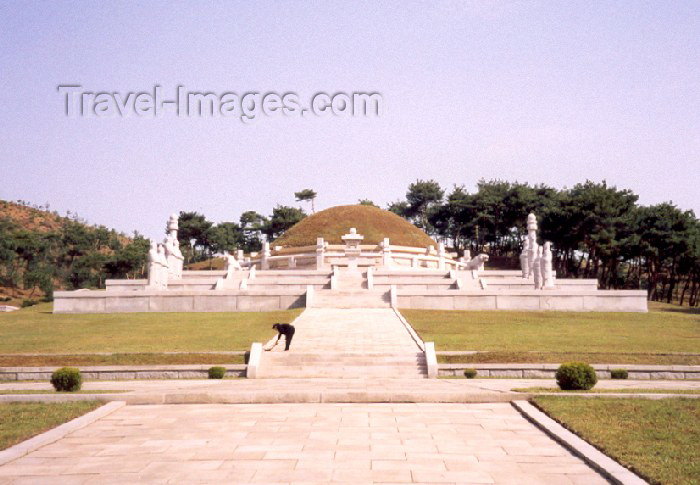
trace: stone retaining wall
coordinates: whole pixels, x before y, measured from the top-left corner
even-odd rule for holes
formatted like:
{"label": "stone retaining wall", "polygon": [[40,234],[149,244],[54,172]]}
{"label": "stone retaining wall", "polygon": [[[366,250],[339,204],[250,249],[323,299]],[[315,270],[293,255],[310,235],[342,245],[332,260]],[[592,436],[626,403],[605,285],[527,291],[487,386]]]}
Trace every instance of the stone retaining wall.
{"label": "stone retaining wall", "polygon": [[[102,366],[80,367],[83,378],[90,380],[169,379],[199,379],[208,377],[207,372],[210,366],[188,365],[152,366]],[[438,376],[462,376],[466,368],[476,369],[479,377],[528,378],[543,378],[554,379],[558,364],[451,364],[440,363],[438,367]],[[700,379],[700,366],[656,366],[593,364],[600,379],[610,379],[610,370],[624,368],[628,370],[630,380],[659,379]],[[56,367],[0,367],[0,380],[12,381],[35,380],[48,381]],[[245,377],[247,365],[242,364],[226,366],[228,377]]]}
{"label": "stone retaining wall", "polygon": [[[208,370],[211,366],[192,365],[164,366],[92,366],[80,368],[83,378],[89,380],[101,380],[178,379],[195,379],[208,378]],[[0,367],[0,380],[18,381],[29,380],[41,380],[48,381],[53,373],[59,367]],[[226,365],[227,370],[226,377],[245,377],[246,364]]]}
{"label": "stone retaining wall", "polygon": [[272,291],[258,290],[241,291],[233,290],[168,290],[118,291],[93,290],[59,291],[54,293],[54,313],[114,313],[137,312],[184,312],[273,311],[304,307],[306,288],[295,290],[281,289]]}
{"label": "stone retaining wall", "polygon": [[[547,378],[554,379],[559,364],[479,364],[461,363],[453,364],[439,363],[438,376],[462,376],[466,368],[476,369],[478,377],[529,378]],[[592,364],[599,378],[604,379],[609,379],[611,369],[627,369],[629,380],[662,379],[700,379],[700,366],[660,366]]]}
{"label": "stone retaining wall", "polygon": [[548,290],[522,290],[514,289],[470,291],[450,290],[419,290],[403,289],[397,291],[397,307],[404,309],[469,310],[506,310],[529,311],[592,311],[615,312],[647,312],[647,293],[643,290],[566,290],[562,289]]}

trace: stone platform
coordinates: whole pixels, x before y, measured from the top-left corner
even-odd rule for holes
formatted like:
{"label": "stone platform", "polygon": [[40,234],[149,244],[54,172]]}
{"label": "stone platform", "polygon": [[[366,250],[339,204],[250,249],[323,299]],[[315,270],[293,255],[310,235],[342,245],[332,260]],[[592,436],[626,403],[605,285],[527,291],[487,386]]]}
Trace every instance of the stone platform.
{"label": "stone platform", "polygon": [[528,421],[508,403],[481,404],[317,404],[149,406],[126,406],[33,452],[0,467],[0,483],[262,483],[274,484],[305,483],[465,483],[546,485],[584,483],[593,485],[607,483],[599,474]]}
{"label": "stone platform", "polygon": [[470,271],[420,269],[386,270],[357,272],[357,277],[344,280],[342,271],[337,276],[327,270],[303,270],[238,272],[234,286],[216,289],[217,281],[221,281],[221,271],[213,271],[208,276],[206,271],[184,272],[182,279],[170,280],[167,289],[148,289],[145,280],[107,280],[107,290],[56,291],[54,295],[54,313],[177,312],[274,311],[309,306],[357,308],[373,306],[418,309],[481,310],[647,312],[646,292],[642,290],[597,290],[595,280],[556,280],[556,289],[534,290],[531,280],[518,277],[519,271],[483,271],[477,276]]}

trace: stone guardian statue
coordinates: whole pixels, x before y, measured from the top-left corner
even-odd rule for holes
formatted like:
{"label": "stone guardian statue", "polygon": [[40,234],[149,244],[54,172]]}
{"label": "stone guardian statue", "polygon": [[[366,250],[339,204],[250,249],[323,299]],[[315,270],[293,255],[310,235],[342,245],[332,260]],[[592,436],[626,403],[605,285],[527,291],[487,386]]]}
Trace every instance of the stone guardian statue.
{"label": "stone guardian statue", "polygon": [[537,232],[538,226],[536,217],[534,213],[530,213],[527,218],[528,244],[528,277],[534,276],[534,261],[537,255]]}
{"label": "stone guardian statue", "polygon": [[522,274],[522,278],[527,279],[529,274],[528,257],[528,240],[526,237],[523,241],[523,248],[519,258],[521,267]]}
{"label": "stone guardian statue", "polygon": [[554,282],[554,275],[552,266],[553,260],[553,255],[551,249],[551,242],[545,242],[542,257],[542,269],[543,289],[552,289],[555,287]]}
{"label": "stone guardian statue", "polygon": [[150,247],[148,254],[148,281],[147,286],[150,288],[156,288],[159,286],[160,266],[158,262],[158,251],[156,242],[151,242]]}
{"label": "stone guardian statue", "polygon": [[542,266],[541,262],[542,258],[542,247],[538,245],[536,256],[533,265],[534,288],[538,290],[542,288]]}

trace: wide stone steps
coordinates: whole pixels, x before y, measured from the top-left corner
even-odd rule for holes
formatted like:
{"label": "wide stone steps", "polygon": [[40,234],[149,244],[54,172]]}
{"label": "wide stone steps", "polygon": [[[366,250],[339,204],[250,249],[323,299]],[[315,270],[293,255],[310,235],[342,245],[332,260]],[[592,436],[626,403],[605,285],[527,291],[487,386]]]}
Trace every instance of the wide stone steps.
{"label": "wide stone steps", "polygon": [[283,351],[285,345],[279,344],[271,351],[263,352],[257,375],[262,378],[316,378],[361,379],[396,378],[421,379],[427,376],[425,356],[395,312],[388,305],[384,308],[362,308],[340,309],[336,306],[342,303],[342,296],[360,294],[381,301],[386,296],[382,293],[363,290],[318,291],[328,297],[334,306],[327,308],[308,308],[295,321],[296,331],[289,351]]}
{"label": "wide stone steps", "polygon": [[338,308],[342,309],[353,308],[391,308],[389,291],[381,290],[363,290],[359,289],[353,290],[340,290],[319,290],[314,293],[312,308]]}
{"label": "wide stone steps", "polygon": [[384,354],[378,355],[325,353],[294,353],[290,351],[281,353],[268,353],[264,355],[258,374],[260,378],[356,378],[379,377],[414,378],[423,378],[427,376],[425,356],[421,353],[388,355]]}

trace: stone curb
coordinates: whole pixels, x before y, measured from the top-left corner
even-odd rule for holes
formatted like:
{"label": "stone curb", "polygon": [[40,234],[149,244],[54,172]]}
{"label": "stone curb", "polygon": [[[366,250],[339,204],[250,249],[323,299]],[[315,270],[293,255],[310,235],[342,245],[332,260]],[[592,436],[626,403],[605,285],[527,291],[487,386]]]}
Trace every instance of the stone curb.
{"label": "stone curb", "polygon": [[[207,378],[208,365],[144,365],[142,366],[91,366],[79,367],[84,378],[90,380],[141,379],[178,379]],[[509,378],[554,379],[558,364],[480,364],[460,363],[456,364],[438,363],[438,376],[460,376],[466,368],[476,369],[479,377],[505,377]],[[649,380],[653,379],[676,380],[700,380],[700,366],[658,366],[593,364],[600,379],[610,379],[610,370],[625,367],[628,371],[630,380]],[[59,366],[53,367],[0,367],[0,379],[13,381],[32,380],[49,380],[53,371]],[[227,377],[245,376],[247,366],[243,364],[227,365]]]}
{"label": "stone curb", "polygon": [[[535,379],[542,378],[553,379],[559,364],[527,364],[505,363],[439,363],[439,376],[454,376],[461,375],[465,369],[470,368],[477,370],[477,377],[484,377],[531,378]],[[700,379],[700,366],[669,365],[671,366],[648,365],[597,364],[592,364],[599,378],[604,379],[611,379],[611,370],[622,368],[627,369],[629,380],[649,380],[653,379],[676,380],[695,380]]]}
{"label": "stone curb", "polygon": [[700,394],[668,393],[661,392],[655,393],[574,393],[568,394],[562,393],[538,392],[534,395],[541,396],[577,397],[592,398],[603,398],[607,397],[614,398],[630,398],[655,400],[662,399],[675,398],[700,399]]}
{"label": "stone curb", "polygon": [[52,443],[61,439],[70,433],[78,430],[110,414],[127,404],[122,401],[112,401],[92,411],[54,428],[31,438],[0,452],[0,466],[22,457],[39,448]]}
{"label": "stone curb", "polygon": [[[144,365],[140,366],[89,366],[79,367],[84,379],[89,380],[143,379],[177,379],[208,378],[208,370],[212,365]],[[0,379],[15,381],[30,380],[49,380],[51,375],[59,366],[53,367],[0,367]],[[242,364],[227,365],[227,376],[232,377],[245,375],[247,365]]]}
{"label": "stone curb", "polygon": [[568,430],[526,401],[514,401],[510,404],[528,420],[548,435],[613,483],[623,485],[640,485],[648,483],[637,475],[600,451],[587,442]]}
{"label": "stone curb", "polygon": [[180,404],[264,404],[287,403],[486,403],[505,402],[531,398],[530,394],[504,392],[482,393],[451,391],[416,392],[408,391],[402,392],[380,391],[355,391],[330,390],[326,391],[249,391],[227,392],[172,392],[101,394],[21,395],[23,394],[0,395],[0,402],[62,402],[88,400],[95,400],[105,402],[124,402],[129,405]]}

